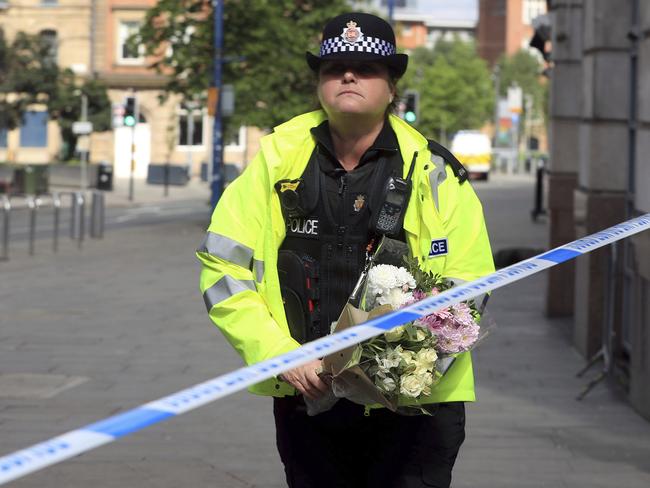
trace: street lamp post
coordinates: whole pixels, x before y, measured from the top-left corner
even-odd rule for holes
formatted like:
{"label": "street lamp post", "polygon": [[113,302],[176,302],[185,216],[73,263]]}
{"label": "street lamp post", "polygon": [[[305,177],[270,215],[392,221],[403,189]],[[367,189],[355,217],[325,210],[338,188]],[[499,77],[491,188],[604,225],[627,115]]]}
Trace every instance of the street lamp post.
{"label": "street lamp post", "polygon": [[499,126],[499,112],[500,90],[500,67],[498,63],[495,63],[493,73],[495,95],[494,118],[494,127],[493,148],[497,147],[498,140]]}
{"label": "street lamp post", "polygon": [[[84,192],[87,190],[88,177],[87,175],[88,167],[88,163],[89,147],[84,147],[82,152],[80,150],[80,157],[81,191]],[[80,120],[84,122],[88,121],[88,98],[86,94],[82,92],[81,95],[81,116]],[[81,137],[87,138],[91,136],[85,135]],[[88,143],[90,141],[85,141]]]}
{"label": "street lamp post", "polygon": [[216,89],[217,94],[214,115],[212,145],[211,206],[215,207],[221,195],[223,187],[221,166],[223,153],[221,98],[222,79],[223,47],[223,0],[212,0],[214,15],[214,49],[213,84]]}

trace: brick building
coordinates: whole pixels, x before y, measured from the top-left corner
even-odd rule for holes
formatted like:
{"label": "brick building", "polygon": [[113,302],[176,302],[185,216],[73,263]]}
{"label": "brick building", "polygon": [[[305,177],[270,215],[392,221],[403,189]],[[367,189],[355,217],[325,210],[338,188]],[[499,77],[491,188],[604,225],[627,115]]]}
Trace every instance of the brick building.
{"label": "brick building", "polygon": [[510,55],[527,46],[533,35],[531,23],[536,16],[546,13],[546,0],[479,0],[479,17],[476,36],[479,55],[492,66],[502,54]]}

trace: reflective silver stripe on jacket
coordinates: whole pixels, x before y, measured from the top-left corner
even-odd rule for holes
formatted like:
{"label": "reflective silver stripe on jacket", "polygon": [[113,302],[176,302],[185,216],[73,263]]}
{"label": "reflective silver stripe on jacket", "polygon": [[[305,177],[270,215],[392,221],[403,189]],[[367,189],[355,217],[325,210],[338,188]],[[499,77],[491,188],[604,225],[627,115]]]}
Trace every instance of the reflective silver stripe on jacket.
{"label": "reflective silver stripe on jacket", "polygon": [[253,273],[257,282],[260,283],[263,281],[264,271],[264,263],[265,262],[254,259],[253,262]]}
{"label": "reflective silver stripe on jacket", "polygon": [[432,153],[431,161],[435,166],[429,174],[429,179],[433,198],[436,209],[440,210],[439,207],[438,191],[438,187],[447,177],[444,158]]}
{"label": "reflective silver stripe on jacket", "polygon": [[204,302],[209,313],[212,307],[237,294],[248,290],[253,291],[257,291],[254,282],[250,280],[237,280],[227,275],[225,275],[203,293]]}
{"label": "reflective silver stripe on jacket", "polygon": [[208,231],[204,240],[197,252],[203,252],[240,266],[246,268],[250,269],[253,258],[253,249],[246,246],[228,237]]}

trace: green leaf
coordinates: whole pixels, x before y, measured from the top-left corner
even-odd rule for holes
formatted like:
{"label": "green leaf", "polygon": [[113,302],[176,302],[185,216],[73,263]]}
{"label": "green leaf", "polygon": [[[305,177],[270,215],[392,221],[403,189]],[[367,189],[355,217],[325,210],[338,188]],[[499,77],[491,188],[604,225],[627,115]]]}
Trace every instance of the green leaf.
{"label": "green leaf", "polygon": [[[296,115],[316,108],[315,79],[305,61],[305,51],[317,52],[322,28],[328,19],[349,9],[346,0],[226,0],[224,7],[224,44],[223,55],[227,60],[223,70],[223,82],[234,84],[236,112],[227,120],[227,137],[241,125],[249,125],[270,128]],[[136,40],[143,44],[147,54],[162,56],[152,67],[170,76],[165,90],[188,99],[204,100],[207,89],[211,84],[214,57],[213,40],[213,13],[209,3],[202,0],[160,0],[148,13]]]}

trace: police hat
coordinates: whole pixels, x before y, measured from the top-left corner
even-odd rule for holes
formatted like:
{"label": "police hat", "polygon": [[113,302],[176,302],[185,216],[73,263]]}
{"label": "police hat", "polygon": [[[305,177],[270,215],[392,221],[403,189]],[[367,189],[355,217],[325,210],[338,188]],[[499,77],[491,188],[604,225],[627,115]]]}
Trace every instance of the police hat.
{"label": "police hat", "polygon": [[306,56],[308,65],[313,71],[318,72],[321,61],[337,60],[358,61],[377,61],[387,66],[393,75],[399,78],[403,75],[407,68],[408,56],[404,54],[397,54],[395,36],[392,27],[384,20],[372,14],[356,12],[336,16],[326,24],[323,30],[319,57],[307,51]]}

